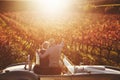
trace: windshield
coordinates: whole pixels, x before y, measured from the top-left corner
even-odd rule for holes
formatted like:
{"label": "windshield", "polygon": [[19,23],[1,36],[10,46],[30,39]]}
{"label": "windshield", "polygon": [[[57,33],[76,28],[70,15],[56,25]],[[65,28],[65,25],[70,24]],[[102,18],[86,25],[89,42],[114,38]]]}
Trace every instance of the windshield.
{"label": "windshield", "polygon": [[112,66],[120,68],[120,13],[120,1],[118,0],[65,0],[0,0],[0,68],[1,70],[8,66],[9,65],[16,63],[27,62],[28,60],[28,55],[30,55],[30,60],[32,63],[35,62],[36,58],[36,54],[35,53],[37,49],[42,49],[42,43],[45,41],[51,39],[49,38],[53,38],[56,40],[56,44],[60,44],[63,39],[64,41],[64,45],[61,53],[65,55],[70,61],[73,65],[82,65],[80,64],[89,65],[105,65]]}

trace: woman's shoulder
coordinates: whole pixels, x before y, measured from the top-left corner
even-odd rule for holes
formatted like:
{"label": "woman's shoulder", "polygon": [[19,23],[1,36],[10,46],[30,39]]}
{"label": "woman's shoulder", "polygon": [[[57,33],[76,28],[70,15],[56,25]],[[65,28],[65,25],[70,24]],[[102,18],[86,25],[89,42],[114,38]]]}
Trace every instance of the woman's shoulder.
{"label": "woman's shoulder", "polygon": [[40,53],[44,54],[42,53],[45,53],[46,50],[45,49],[41,49],[40,52]]}

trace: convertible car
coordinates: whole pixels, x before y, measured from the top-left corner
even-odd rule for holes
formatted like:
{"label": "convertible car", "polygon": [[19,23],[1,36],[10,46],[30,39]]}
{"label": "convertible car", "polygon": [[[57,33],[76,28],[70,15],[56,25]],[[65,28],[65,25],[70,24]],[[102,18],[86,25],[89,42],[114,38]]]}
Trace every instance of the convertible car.
{"label": "convertible car", "polygon": [[72,65],[66,57],[63,58],[64,65],[65,65],[67,69],[66,73],[64,73],[60,75],[43,75],[35,74],[33,70],[33,68],[35,64],[32,64],[31,69],[30,68],[29,64],[23,63],[15,64],[11,65],[4,69],[2,71],[0,74],[0,80],[120,80],[120,69],[118,68],[113,67],[109,66],[95,65]]}

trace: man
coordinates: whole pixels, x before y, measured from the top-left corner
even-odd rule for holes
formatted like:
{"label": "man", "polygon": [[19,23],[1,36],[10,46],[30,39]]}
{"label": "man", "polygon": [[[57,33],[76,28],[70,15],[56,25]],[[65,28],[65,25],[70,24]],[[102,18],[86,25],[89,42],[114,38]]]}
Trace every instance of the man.
{"label": "man", "polygon": [[49,68],[48,71],[49,69],[49,74],[54,75],[61,74],[61,53],[63,46],[63,41],[59,44],[55,44],[55,40],[54,39],[50,39],[49,42],[50,42],[50,46],[46,51],[44,54],[40,54],[40,58],[43,58],[48,56],[49,60]]}

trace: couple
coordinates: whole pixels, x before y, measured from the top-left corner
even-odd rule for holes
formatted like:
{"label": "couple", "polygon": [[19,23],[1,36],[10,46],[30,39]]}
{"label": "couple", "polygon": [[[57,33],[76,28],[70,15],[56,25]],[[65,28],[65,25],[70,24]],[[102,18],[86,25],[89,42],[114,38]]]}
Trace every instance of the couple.
{"label": "couple", "polygon": [[61,74],[61,72],[62,68],[61,68],[63,64],[61,58],[61,52],[63,45],[63,41],[59,44],[55,44],[55,40],[53,39],[49,39],[51,40],[46,41],[42,44],[42,48],[39,52],[38,50],[37,53],[39,56],[39,60],[38,64],[35,65],[34,70],[35,73],[43,75],[56,75]]}

